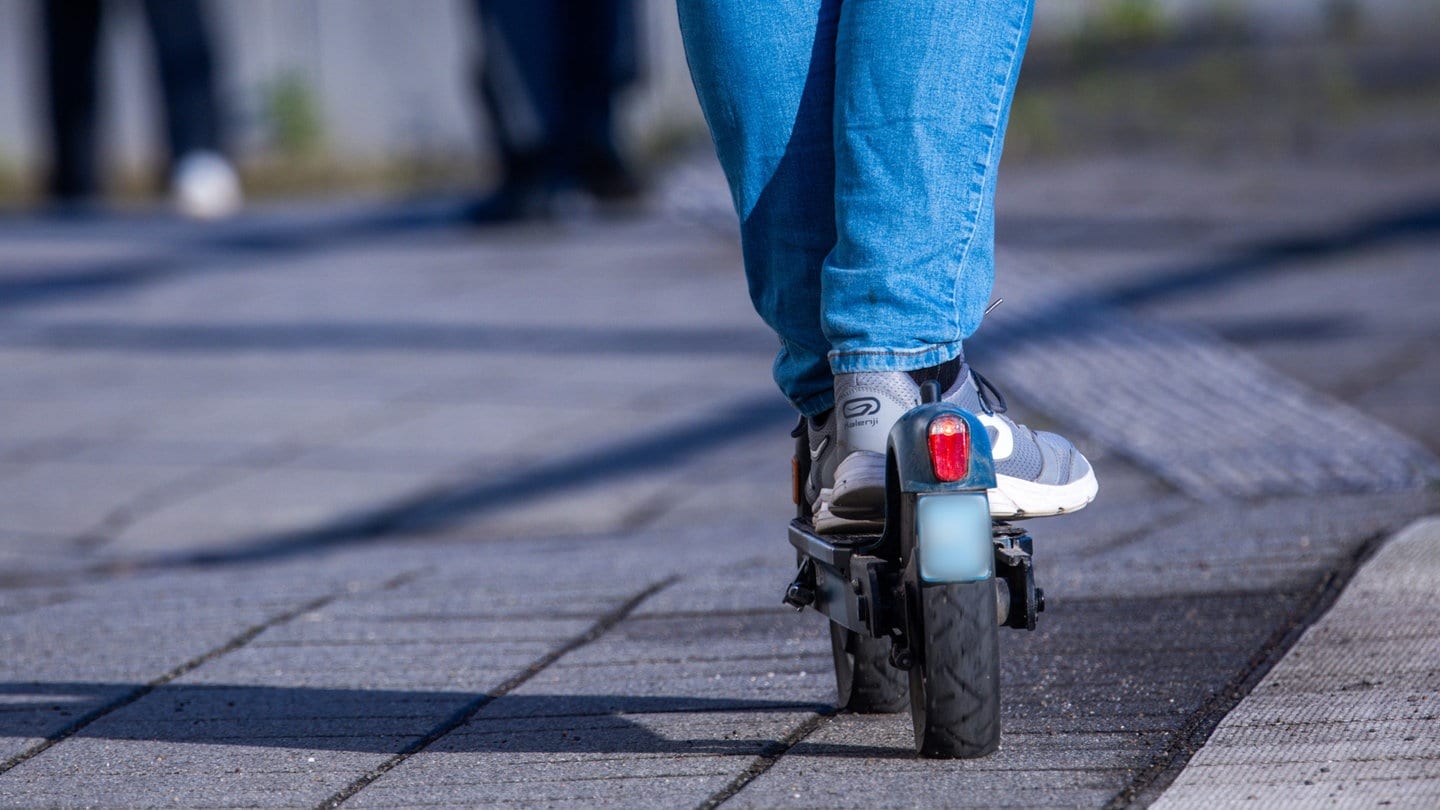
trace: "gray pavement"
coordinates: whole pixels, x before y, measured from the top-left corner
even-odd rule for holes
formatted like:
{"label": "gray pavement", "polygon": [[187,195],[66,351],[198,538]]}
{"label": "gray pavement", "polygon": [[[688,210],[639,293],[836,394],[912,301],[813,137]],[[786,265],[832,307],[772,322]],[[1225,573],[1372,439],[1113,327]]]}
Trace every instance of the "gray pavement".
{"label": "gray pavement", "polygon": [[1309,629],[1284,658],[1221,723],[1205,746],[1155,805],[1157,809],[1190,807],[1434,806],[1440,802],[1440,701],[1440,609],[1434,604],[1435,584],[1440,577],[1440,518],[1432,517],[1408,526],[1363,566],[1333,608]]}
{"label": "gray pavement", "polygon": [[[1075,436],[1103,478],[1100,500],[1076,516],[1034,524],[1049,607],[1035,634],[1003,634],[1004,741],[995,757],[963,763],[915,760],[906,716],[837,716],[822,620],[778,606],[793,561],[785,544],[790,416],[767,378],[773,342],[749,310],[723,188],[711,163],[696,161],[671,174],[649,215],[477,232],[453,226],[447,202],[279,206],[218,227],[193,228],[141,213],[91,221],[0,221],[0,703],[0,806],[851,806],[1120,806],[1153,802],[1194,759],[1199,774],[1248,694],[1304,707],[1314,691],[1286,689],[1287,649],[1321,618],[1363,560],[1414,518],[1440,512],[1433,476],[1440,438],[1432,406],[1440,372],[1431,355],[1440,304],[1430,289],[1440,216],[1424,194],[1440,176],[1418,173],[1366,184],[1362,173],[1258,166],[1228,173],[1138,159],[1011,170],[1002,192],[1000,307],[970,356],[1009,394],[1022,420]],[[1403,737],[1373,751],[1387,762],[1431,761],[1435,752]]]}

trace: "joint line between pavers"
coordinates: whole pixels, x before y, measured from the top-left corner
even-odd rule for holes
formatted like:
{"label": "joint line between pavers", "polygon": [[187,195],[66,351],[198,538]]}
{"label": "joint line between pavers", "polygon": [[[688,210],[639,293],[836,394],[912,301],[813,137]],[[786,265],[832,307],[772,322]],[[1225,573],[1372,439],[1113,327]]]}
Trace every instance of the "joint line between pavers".
{"label": "joint line between pavers", "polygon": [[[321,608],[346,595],[346,592],[336,592],[313,599],[247,629],[224,644],[189,660],[114,700],[87,713],[61,729],[46,736],[44,740],[0,763],[0,775],[42,754],[52,747],[75,735],[98,720],[136,702],[159,688],[212,661],[246,646],[265,631],[289,622],[302,615]],[[391,587],[390,582],[381,587]]]}
{"label": "joint line between pavers", "polygon": [[713,810],[725,803],[772,768],[780,759],[803,741],[808,736],[814,734],[835,715],[835,708],[828,711],[817,712],[807,718],[782,738],[778,743],[755,759],[746,769],[722,788],[700,803],[697,810]]}
{"label": "joint line between pavers", "polygon": [[807,718],[768,751],[761,754],[740,774],[722,789],[708,797],[699,805],[697,810],[714,810],[739,793],[752,782],[764,774],[795,746],[816,732],[835,715],[836,709],[832,708],[827,711],[821,711]]}
{"label": "joint line between pavers", "polygon": [[1104,805],[1104,810],[1119,810],[1135,805],[1142,795],[1165,789],[1207,740],[1227,714],[1235,708],[1279,662],[1298,641],[1305,631],[1328,612],[1358,570],[1383,544],[1386,534],[1380,533],[1368,538],[1338,569],[1323,574],[1288,620],[1276,629],[1239,671],[1199,707],[1188,716],[1161,751]]}
{"label": "joint line between pavers", "polygon": [[479,694],[441,723],[375,768],[317,805],[317,810],[328,810],[338,807],[398,766],[466,723],[491,703],[516,689],[567,654],[596,640],[628,617],[646,600],[679,581],[678,576],[653,583],[603,616],[584,632],[536,660],[489,692]]}

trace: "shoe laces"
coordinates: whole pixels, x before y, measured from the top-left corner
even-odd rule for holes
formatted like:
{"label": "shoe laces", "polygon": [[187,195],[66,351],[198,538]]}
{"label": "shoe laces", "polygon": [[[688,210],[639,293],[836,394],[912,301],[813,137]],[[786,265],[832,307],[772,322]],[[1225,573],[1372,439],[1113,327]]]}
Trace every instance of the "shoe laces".
{"label": "shoe laces", "polygon": [[[1003,395],[997,388],[978,372],[971,368],[970,373],[976,384],[977,394],[982,407],[987,415],[993,415],[1008,412],[1008,405]],[[992,395],[995,401],[990,400]]]}
{"label": "shoe laces", "polygon": [[[1004,397],[993,384],[971,367],[970,372],[976,384],[977,394],[982,407],[987,415],[993,416],[998,413],[1004,413],[1008,411],[1008,405]],[[986,308],[982,314],[982,318],[988,315],[1006,300],[1002,297],[997,297]],[[991,402],[990,395],[993,395],[995,401]]]}

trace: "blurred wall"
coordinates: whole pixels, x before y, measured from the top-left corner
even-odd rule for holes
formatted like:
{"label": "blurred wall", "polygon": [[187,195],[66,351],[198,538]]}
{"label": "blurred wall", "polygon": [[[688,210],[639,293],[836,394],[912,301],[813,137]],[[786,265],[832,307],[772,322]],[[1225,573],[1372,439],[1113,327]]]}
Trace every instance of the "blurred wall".
{"label": "blurred wall", "polygon": [[[207,0],[212,10],[234,145],[243,158],[286,149],[315,149],[342,161],[379,162],[418,156],[466,159],[476,151],[482,126],[469,91],[473,59],[474,20],[469,0]],[[1367,31],[1431,30],[1440,4],[1426,0],[1039,0],[1035,36],[1037,43],[1074,36],[1111,18],[1119,25],[1133,25],[1136,15],[1174,27],[1218,14],[1265,37],[1304,38],[1327,29],[1338,15],[1360,13]],[[110,157],[132,168],[151,165],[158,150],[157,100],[144,25],[137,7],[121,0],[104,36],[105,106]],[[686,74],[672,0],[640,0],[647,76],[625,105],[624,130],[632,149],[703,129]],[[0,175],[29,175],[45,154],[41,143],[37,9],[35,0],[0,0]],[[1427,24],[1416,29],[1417,14]]]}

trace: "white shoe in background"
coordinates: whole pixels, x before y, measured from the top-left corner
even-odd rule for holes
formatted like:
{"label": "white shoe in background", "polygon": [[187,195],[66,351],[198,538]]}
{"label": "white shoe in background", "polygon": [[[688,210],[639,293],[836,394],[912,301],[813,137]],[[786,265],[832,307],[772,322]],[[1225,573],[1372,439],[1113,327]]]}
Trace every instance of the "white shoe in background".
{"label": "white shoe in background", "polygon": [[222,219],[236,214],[243,204],[243,196],[237,174],[229,162],[216,152],[198,151],[185,154],[176,163],[171,176],[171,193],[177,212],[186,217],[201,220]]}

